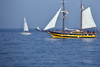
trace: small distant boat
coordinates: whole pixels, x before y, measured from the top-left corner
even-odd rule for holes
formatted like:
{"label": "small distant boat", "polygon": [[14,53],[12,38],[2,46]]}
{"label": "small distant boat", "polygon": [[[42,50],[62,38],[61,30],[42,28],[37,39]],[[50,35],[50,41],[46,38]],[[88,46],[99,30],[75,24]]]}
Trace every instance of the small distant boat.
{"label": "small distant boat", "polygon": [[[71,30],[66,28],[65,27],[65,19],[67,19],[66,16],[67,13],[68,15],[68,11],[65,10],[65,6],[64,5],[65,1],[63,0],[62,1],[62,7],[58,10],[56,14],[46,27],[45,27],[43,31],[45,31],[47,30],[55,27],[57,19],[58,19],[59,13],[62,13],[62,18],[61,16],[62,20],[62,30],[60,31],[55,30],[57,31],[47,31],[47,32],[51,34],[53,38],[95,38],[97,33],[98,32],[91,31],[93,32],[87,31],[82,30],[84,29],[97,27],[93,19],[91,12],[90,7],[89,7],[85,9],[83,9],[82,0],[80,0],[81,3],[80,6],[81,4],[80,13],[81,11],[80,15],[81,19],[80,20],[80,29],[78,29],[74,31]],[[71,32],[67,31],[68,30],[70,30],[70,31]],[[68,29],[66,30],[64,29]]]}
{"label": "small distant boat", "polygon": [[25,16],[24,19],[24,31],[20,33],[24,35],[29,35],[33,33],[31,31],[30,33],[28,27]]}
{"label": "small distant boat", "polygon": [[34,29],[38,31],[49,32],[47,30],[43,30],[38,27],[36,28]]}
{"label": "small distant boat", "polygon": [[38,26],[35,30],[42,31]]}

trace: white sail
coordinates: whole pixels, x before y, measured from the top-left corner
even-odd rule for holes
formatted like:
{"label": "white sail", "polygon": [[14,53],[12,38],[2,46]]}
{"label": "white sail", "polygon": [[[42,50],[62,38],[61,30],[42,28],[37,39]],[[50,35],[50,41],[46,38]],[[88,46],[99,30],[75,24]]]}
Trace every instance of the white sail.
{"label": "white sail", "polygon": [[56,14],[46,27],[43,29],[45,30],[55,27],[56,22],[59,14],[62,8],[62,6],[59,10],[59,12],[58,10]]}
{"label": "white sail", "polygon": [[91,12],[90,7],[89,7],[83,11],[82,14],[82,29],[90,28],[97,27],[93,19]]}
{"label": "white sail", "polygon": [[25,17],[24,18],[24,31],[29,31],[27,23]]}

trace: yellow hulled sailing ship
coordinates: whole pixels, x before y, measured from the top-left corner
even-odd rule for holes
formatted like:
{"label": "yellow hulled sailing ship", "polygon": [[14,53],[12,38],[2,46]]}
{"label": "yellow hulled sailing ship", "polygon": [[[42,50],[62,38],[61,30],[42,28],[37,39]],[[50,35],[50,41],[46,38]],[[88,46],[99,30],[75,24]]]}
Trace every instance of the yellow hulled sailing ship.
{"label": "yellow hulled sailing ship", "polygon": [[81,4],[80,12],[81,14],[80,13],[81,18],[80,25],[80,29],[73,30],[67,31],[66,32],[65,27],[64,23],[65,25],[66,14],[68,14],[68,11],[65,10],[65,2],[66,1],[62,0],[62,6],[57,12],[53,18],[49,23],[44,29],[43,31],[45,31],[47,30],[55,27],[59,14],[62,13],[62,30],[60,31],[47,31],[47,32],[51,34],[53,38],[95,38],[97,33],[95,32],[83,31],[83,29],[92,28],[97,27],[94,21],[92,16],[90,7],[89,7],[85,9],[83,9],[82,0],[80,0]]}

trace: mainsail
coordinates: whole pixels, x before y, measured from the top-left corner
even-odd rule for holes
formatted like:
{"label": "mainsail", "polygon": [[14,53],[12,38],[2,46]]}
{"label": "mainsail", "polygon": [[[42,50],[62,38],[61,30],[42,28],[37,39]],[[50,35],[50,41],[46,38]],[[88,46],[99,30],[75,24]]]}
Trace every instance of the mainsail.
{"label": "mainsail", "polygon": [[24,31],[29,31],[27,23],[25,17],[24,18]]}
{"label": "mainsail", "polygon": [[43,29],[45,30],[55,27],[56,22],[59,14],[62,8],[62,6],[59,10],[59,12],[58,10],[56,14],[46,27]]}
{"label": "mainsail", "polygon": [[83,11],[82,14],[82,29],[90,28],[97,27],[93,19],[91,12],[90,7],[89,7]]}

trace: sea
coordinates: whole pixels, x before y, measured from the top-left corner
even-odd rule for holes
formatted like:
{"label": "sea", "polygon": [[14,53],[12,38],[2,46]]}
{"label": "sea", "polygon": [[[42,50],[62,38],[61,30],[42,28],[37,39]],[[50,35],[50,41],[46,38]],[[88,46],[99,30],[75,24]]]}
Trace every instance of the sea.
{"label": "sea", "polygon": [[32,33],[31,35],[25,35],[19,34],[22,32],[18,29],[0,29],[0,67],[100,67],[100,33],[98,33],[96,38],[78,38],[72,39],[74,38],[64,39],[65,38],[60,39],[52,38],[52,37],[49,33],[45,32],[37,31],[33,29],[32,30],[31,29]]}

